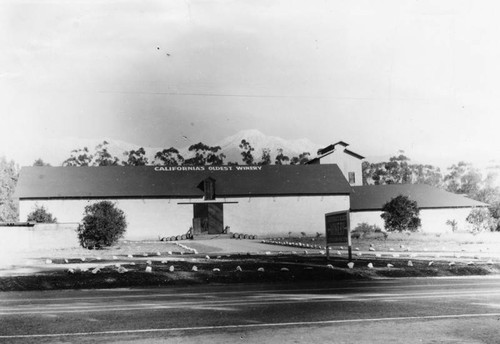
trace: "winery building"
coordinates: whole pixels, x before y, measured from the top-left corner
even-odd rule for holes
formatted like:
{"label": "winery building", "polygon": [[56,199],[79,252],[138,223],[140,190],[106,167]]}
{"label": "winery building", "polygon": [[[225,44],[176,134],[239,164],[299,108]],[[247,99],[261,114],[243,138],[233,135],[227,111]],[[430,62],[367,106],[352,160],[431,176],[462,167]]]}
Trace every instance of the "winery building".
{"label": "winery building", "polygon": [[59,223],[77,225],[82,219],[85,206],[99,200],[111,200],[126,213],[128,224],[126,239],[154,239],[185,234],[191,229],[195,236],[220,235],[228,232],[261,235],[283,235],[304,233],[311,235],[325,232],[325,214],[348,211],[350,226],[352,230],[360,223],[375,224],[382,228],[384,224],[380,216],[384,204],[400,194],[417,201],[421,214],[423,232],[440,232],[451,230],[446,221],[455,221],[462,228],[466,227],[465,219],[473,207],[488,206],[483,203],[429,186],[412,184],[400,185],[362,185],[362,161],[364,157],[347,149],[348,143],[341,141],[319,150],[317,156],[304,165],[228,166],[147,166],[75,167],[25,167],[21,170],[16,193],[19,200],[21,221],[25,221],[28,214],[38,206],[43,206],[56,217]]}
{"label": "winery building", "polygon": [[191,228],[196,235],[222,234],[229,230],[233,232],[262,235],[273,233],[304,232],[309,234],[324,233],[325,214],[336,211],[348,211],[351,187],[336,164],[319,165],[220,166],[187,166],[171,167],[149,166],[71,167],[22,167],[16,192],[20,206],[20,220],[26,220],[28,214],[37,206],[43,206],[56,217],[59,223],[77,223],[81,221],[85,206],[99,200],[111,200],[126,213],[128,225],[126,239],[156,239],[185,233]]}

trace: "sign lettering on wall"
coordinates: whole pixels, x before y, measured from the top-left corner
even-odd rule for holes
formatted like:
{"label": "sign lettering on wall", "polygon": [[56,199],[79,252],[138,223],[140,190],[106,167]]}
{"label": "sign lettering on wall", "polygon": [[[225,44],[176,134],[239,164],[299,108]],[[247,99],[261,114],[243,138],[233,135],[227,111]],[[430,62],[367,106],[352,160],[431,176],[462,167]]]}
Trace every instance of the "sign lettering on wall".
{"label": "sign lettering on wall", "polygon": [[339,212],[337,213],[331,213],[325,215],[326,230],[326,236],[327,244],[341,244],[348,243],[349,233],[349,217],[348,212]]}
{"label": "sign lettering on wall", "polygon": [[262,170],[262,166],[157,166],[153,169],[156,171],[213,171],[258,171]]}

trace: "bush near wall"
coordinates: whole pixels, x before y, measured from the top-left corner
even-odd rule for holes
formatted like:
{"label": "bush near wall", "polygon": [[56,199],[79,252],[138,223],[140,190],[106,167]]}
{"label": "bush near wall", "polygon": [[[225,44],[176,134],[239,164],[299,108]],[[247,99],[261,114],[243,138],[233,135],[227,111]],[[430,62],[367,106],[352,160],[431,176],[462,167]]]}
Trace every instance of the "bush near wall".
{"label": "bush near wall", "polygon": [[493,218],[489,209],[487,208],[473,208],[467,217],[466,220],[470,225],[472,233],[473,232],[494,231],[497,227],[498,223],[497,219]]}
{"label": "bush near wall", "polygon": [[124,235],[127,226],[126,219],[124,212],[116,207],[115,204],[109,201],[102,201],[97,203],[92,204],[85,207],[84,217],[80,225],[77,230],[79,241],[82,247],[90,249],[99,249],[111,246],[119,240]]}
{"label": "bush near wall", "polygon": [[36,205],[34,210],[30,213],[27,216],[27,222],[46,223],[55,223],[58,221],[57,220],[43,205],[41,206]]}
{"label": "bush near wall", "polygon": [[381,216],[385,223],[385,228],[389,231],[396,231],[401,232],[406,230],[413,231],[417,231],[420,226],[421,228],[421,221],[419,215],[419,210],[417,202],[409,199],[407,196],[399,195],[383,205]]}

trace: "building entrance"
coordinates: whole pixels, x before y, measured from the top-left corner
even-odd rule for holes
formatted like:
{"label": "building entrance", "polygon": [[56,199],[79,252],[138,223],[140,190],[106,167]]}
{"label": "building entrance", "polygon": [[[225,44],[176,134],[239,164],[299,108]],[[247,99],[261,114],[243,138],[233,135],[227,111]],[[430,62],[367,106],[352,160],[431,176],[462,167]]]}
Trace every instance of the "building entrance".
{"label": "building entrance", "polygon": [[197,203],[193,205],[194,209],[193,222],[193,235],[214,234],[223,234],[224,229],[223,218],[223,203]]}

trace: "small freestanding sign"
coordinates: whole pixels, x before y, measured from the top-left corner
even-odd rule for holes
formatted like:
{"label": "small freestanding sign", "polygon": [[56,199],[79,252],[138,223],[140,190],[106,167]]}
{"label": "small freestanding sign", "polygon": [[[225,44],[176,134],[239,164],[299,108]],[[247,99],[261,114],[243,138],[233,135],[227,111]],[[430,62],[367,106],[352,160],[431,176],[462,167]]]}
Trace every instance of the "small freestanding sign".
{"label": "small freestanding sign", "polygon": [[340,212],[336,212],[325,214],[325,218],[327,259],[329,259],[329,244],[347,244],[348,248],[349,260],[352,260],[351,238],[350,232],[349,211],[342,211]]}

